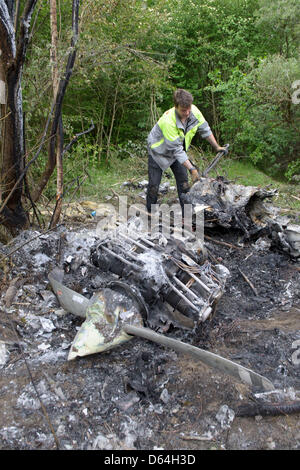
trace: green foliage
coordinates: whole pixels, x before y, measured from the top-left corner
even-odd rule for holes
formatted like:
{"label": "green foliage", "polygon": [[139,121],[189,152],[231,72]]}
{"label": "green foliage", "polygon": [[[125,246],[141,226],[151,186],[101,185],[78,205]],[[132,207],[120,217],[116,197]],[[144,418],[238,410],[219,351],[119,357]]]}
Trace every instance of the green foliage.
{"label": "green foliage", "polygon": [[268,38],[267,45],[267,49],[269,53],[279,53],[289,57],[293,55],[299,50],[300,28],[300,15],[299,0],[260,0],[259,3],[260,8],[255,12],[256,24],[261,34]]}
{"label": "green foliage", "polygon": [[147,150],[145,145],[141,142],[128,140],[124,143],[122,143],[118,144],[114,150],[114,154],[119,160],[131,159],[133,163],[139,159],[143,158],[145,162],[146,161],[147,155]]}
{"label": "green foliage", "polygon": [[[249,155],[252,161],[270,174],[275,175],[282,172],[287,166],[297,158],[297,151],[300,145],[299,129],[300,117],[300,108],[292,104],[292,84],[300,74],[299,62],[295,59],[286,59],[281,56],[275,55],[259,61],[257,65],[251,61],[246,64],[250,69],[246,74],[237,67],[228,81],[217,86],[216,91],[222,92],[222,102],[220,108],[222,115],[222,122],[221,127],[222,131],[230,141],[234,142],[235,153],[239,155]],[[290,165],[290,172],[295,165]]]}
{"label": "green foliage", "polygon": [[295,160],[288,164],[287,169],[285,173],[285,176],[289,181],[292,180],[294,175],[299,175],[300,173],[300,161],[299,157]]}
{"label": "green foliage", "polygon": [[124,142],[133,136],[138,139],[144,139],[150,127],[158,116],[153,116],[154,111],[151,106],[156,109],[161,98],[168,87],[165,63],[155,60],[151,46],[155,32],[154,23],[155,19],[149,10],[141,8],[142,2],[135,0],[131,0],[127,2],[106,2],[98,0],[89,3],[82,18],[81,52],[78,57],[77,72],[70,85],[69,98],[66,108],[75,130],[82,123],[81,115],[86,120],[94,119],[97,127],[96,139],[98,144],[105,147],[109,156],[109,147],[120,141]]}
{"label": "green foliage", "polygon": [[199,3],[192,0],[178,0],[174,2],[163,2],[164,10],[169,12],[167,19],[161,27],[159,34],[163,28],[162,41],[158,46],[160,50],[168,53],[172,60],[172,64],[170,69],[172,81],[176,87],[186,88],[194,94],[195,99],[207,113],[207,117],[210,118],[211,109],[210,96],[206,87],[211,84],[211,74],[219,73],[224,81],[229,77],[232,69],[237,62],[243,59],[255,48],[257,41],[253,14],[258,2],[253,0],[229,1],[213,0]]}
{"label": "green foliage", "polygon": [[[203,112],[220,144],[231,142],[231,155],[248,155],[253,163],[265,171],[290,178],[299,171],[297,156],[299,152],[299,120],[300,106],[291,103],[292,83],[300,78],[299,62],[300,10],[296,0],[177,0],[86,0],[80,3],[80,35],[74,72],[69,83],[63,106],[63,118],[66,144],[72,139],[74,134],[88,128],[93,119],[95,130],[81,139],[65,159],[65,171],[67,180],[92,169],[93,176],[105,177],[105,170],[121,164],[126,168],[146,164],[146,136],[161,114],[172,105],[172,93],[175,88],[184,87],[193,93],[195,103]],[[49,1],[40,0],[34,18],[35,25],[24,70],[23,91],[26,122],[27,150],[36,147],[47,119],[52,99],[52,83],[50,59]],[[61,77],[64,72],[71,39],[71,0],[57,2],[59,17],[59,66]],[[33,181],[42,172],[47,155],[47,145],[31,172]],[[204,141],[204,149],[209,148]]]}

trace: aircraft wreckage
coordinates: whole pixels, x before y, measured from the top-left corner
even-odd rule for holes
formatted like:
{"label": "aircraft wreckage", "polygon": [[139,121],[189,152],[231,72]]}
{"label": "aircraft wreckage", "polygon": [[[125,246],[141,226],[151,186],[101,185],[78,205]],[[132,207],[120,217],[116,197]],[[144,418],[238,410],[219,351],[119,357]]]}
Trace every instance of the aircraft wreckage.
{"label": "aircraft wreckage", "polygon": [[199,182],[195,183],[191,189],[185,196],[185,203],[192,204],[194,212],[198,210],[204,210],[205,224],[205,228],[214,228],[221,227],[225,229],[235,229],[241,231],[245,240],[254,240],[264,236],[268,236],[276,247],[290,256],[296,259],[300,257],[300,225],[292,224],[288,217],[279,216],[280,209],[272,205],[271,201],[273,197],[278,195],[278,191],[274,189],[262,188],[258,187],[233,184],[220,175],[217,179],[209,178],[201,178]]}
{"label": "aircraft wreckage", "polygon": [[[269,380],[253,371],[220,356],[166,336],[171,324],[179,328],[194,328],[212,317],[224,292],[227,278],[231,274],[226,267],[209,258],[203,242],[191,231],[174,230],[170,237],[166,238],[160,231],[141,232],[138,217],[134,217],[125,224],[121,224],[108,232],[91,250],[89,261],[102,272],[108,272],[114,275],[114,279],[89,299],[63,285],[63,272],[56,269],[49,274],[49,279],[62,307],[67,311],[81,317],[84,321],[71,346],[68,359],[109,350],[133,338],[139,336],[190,355],[221,372],[226,373],[248,384],[264,390],[271,390],[275,388]],[[277,211],[265,202],[277,194],[276,190],[271,190],[232,184],[220,177],[216,179],[203,178],[193,186],[186,196],[186,203],[192,204],[194,217],[199,210],[204,210],[204,227],[220,227],[240,230],[246,240],[267,236],[292,258],[300,256],[300,228],[279,217]]]}

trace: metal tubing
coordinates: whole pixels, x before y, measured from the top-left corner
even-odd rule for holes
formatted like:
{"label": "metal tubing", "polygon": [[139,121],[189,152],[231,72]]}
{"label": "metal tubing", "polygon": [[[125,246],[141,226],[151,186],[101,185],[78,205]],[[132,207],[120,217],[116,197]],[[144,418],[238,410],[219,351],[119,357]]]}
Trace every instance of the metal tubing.
{"label": "metal tubing", "polygon": [[174,286],[173,285],[168,278],[167,276],[166,278],[169,285],[172,289],[178,295],[191,307],[198,312],[199,310],[187,297],[183,294]]}
{"label": "metal tubing", "polygon": [[174,275],[173,274],[173,278],[177,284],[183,288],[185,290],[194,298],[199,302],[200,300],[198,296],[193,292],[181,281]]}
{"label": "metal tubing", "polygon": [[117,258],[124,263],[135,269],[139,271],[141,271],[141,267],[135,264],[128,261],[122,257],[111,250],[103,246],[101,246],[101,250],[102,249],[107,252],[113,256]]}

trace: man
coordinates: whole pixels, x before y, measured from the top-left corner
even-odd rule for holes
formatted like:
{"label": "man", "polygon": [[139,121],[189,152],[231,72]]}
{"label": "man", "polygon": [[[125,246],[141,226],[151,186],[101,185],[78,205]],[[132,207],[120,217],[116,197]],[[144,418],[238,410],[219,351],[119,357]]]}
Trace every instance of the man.
{"label": "man", "polygon": [[192,139],[197,132],[210,143],[216,152],[226,149],[218,144],[207,122],[198,108],[193,105],[193,96],[187,91],[183,89],[177,89],[174,93],[174,107],[165,112],[152,129],[148,136],[148,177],[149,181],[146,201],[148,213],[151,213],[151,205],[156,204],[157,200],[159,187],[163,171],[170,167],[173,172],[176,182],[179,200],[183,211],[182,193],[183,194],[189,191],[188,175],[187,170],[189,170],[193,183],[199,179],[199,175],[197,170],[190,161],[186,153],[190,145]]}

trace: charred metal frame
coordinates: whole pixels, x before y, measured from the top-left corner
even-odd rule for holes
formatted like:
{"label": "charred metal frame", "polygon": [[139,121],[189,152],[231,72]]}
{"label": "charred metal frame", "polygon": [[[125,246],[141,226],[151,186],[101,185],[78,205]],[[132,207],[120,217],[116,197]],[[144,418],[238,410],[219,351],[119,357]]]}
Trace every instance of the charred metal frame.
{"label": "charred metal frame", "polygon": [[[197,256],[194,252],[185,249],[183,243],[179,240],[171,237],[163,248],[156,240],[145,235],[123,233],[119,230],[118,237],[107,238],[91,250],[91,262],[103,271],[110,272],[118,276],[120,280],[136,287],[140,292],[145,301],[151,306],[165,302],[186,317],[193,319],[194,324],[205,321],[214,312],[216,304],[223,293],[225,281],[215,270],[209,261],[202,255]],[[151,266],[156,267],[156,272],[151,273]],[[148,265],[143,258],[146,253]]]}

